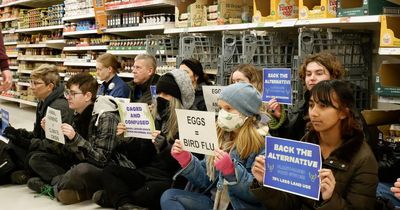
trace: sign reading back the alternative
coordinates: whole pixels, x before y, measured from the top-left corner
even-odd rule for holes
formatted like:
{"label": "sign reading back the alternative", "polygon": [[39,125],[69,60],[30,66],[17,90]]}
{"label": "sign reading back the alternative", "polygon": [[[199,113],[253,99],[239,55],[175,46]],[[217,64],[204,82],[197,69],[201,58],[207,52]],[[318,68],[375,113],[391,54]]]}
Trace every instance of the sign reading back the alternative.
{"label": "sign reading back the alternative", "polygon": [[205,102],[207,109],[207,111],[214,112],[218,112],[219,110],[218,103],[217,105],[218,98],[224,86],[202,86],[203,90],[203,94]]}
{"label": "sign reading back the alternative", "polygon": [[5,128],[8,127],[9,123],[9,112],[3,109],[0,109],[1,113],[1,124],[0,135],[3,135]]}
{"label": "sign reading back the alternative", "polygon": [[264,68],[263,71],[263,77],[264,81],[263,86],[263,95],[262,100],[267,102],[273,98],[276,98],[277,102],[284,104],[292,104],[292,98],[291,75],[291,70],[288,68]]}
{"label": "sign reading back the alternative", "polygon": [[270,136],[266,136],[266,156],[265,165],[264,186],[283,191],[319,201],[320,191],[320,182],[318,175],[322,165],[321,158],[321,154],[319,145],[303,142],[280,138]]}
{"label": "sign reading back the alternative", "polygon": [[196,111],[188,110],[176,109],[177,119],[178,119],[179,139],[181,140],[184,150],[196,153],[208,155],[214,155],[214,149],[218,147],[217,133],[215,119],[215,112]]}
{"label": "sign reading back the alternative", "polygon": [[46,138],[60,143],[65,144],[65,140],[61,128],[62,121],[61,114],[60,110],[57,110],[50,107],[48,107],[46,112],[45,123],[45,134]]}
{"label": "sign reading back the alternative", "polygon": [[147,139],[153,139],[152,133],[155,129],[155,124],[151,112],[150,112],[148,104],[144,103],[127,103],[119,105],[122,107],[120,110],[121,122],[125,123],[126,129],[126,133],[125,131],[124,137],[133,137]]}

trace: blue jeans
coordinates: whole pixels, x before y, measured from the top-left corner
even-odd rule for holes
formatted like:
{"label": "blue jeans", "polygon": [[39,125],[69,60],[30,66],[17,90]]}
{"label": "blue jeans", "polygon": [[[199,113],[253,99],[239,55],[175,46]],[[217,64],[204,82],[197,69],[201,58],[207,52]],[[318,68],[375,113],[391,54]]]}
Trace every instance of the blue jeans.
{"label": "blue jeans", "polygon": [[213,200],[208,196],[198,193],[183,190],[177,189],[170,189],[166,191],[165,191],[161,197],[160,201],[162,210],[183,210],[187,209],[194,210],[203,210],[212,209],[213,207]]}
{"label": "blue jeans", "polygon": [[379,182],[377,189],[377,196],[378,196],[389,199],[396,207],[400,207],[400,200],[394,196],[393,192],[390,191],[390,188],[393,187],[393,183],[389,183]]}

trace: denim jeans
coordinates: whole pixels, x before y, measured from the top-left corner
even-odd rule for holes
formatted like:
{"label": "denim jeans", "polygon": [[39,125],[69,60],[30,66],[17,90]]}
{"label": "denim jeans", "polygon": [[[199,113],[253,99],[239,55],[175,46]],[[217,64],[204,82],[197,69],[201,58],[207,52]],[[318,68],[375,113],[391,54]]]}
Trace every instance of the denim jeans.
{"label": "denim jeans", "polygon": [[183,210],[187,209],[194,210],[202,210],[213,209],[213,200],[208,196],[198,193],[183,190],[177,189],[170,189],[166,191],[165,191],[161,197],[160,201],[162,210]]}
{"label": "denim jeans", "polygon": [[393,192],[390,191],[390,188],[393,187],[393,183],[387,183],[379,182],[377,189],[377,196],[378,196],[389,199],[396,207],[400,207],[400,200],[394,196]]}

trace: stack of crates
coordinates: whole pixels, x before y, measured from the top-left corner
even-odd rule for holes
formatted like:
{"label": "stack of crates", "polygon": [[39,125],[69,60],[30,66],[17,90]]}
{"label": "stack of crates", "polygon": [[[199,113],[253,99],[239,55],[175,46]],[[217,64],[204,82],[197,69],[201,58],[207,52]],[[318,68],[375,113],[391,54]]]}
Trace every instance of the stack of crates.
{"label": "stack of crates", "polygon": [[[247,31],[233,32],[224,32],[222,39],[222,53],[220,59],[217,77],[217,83],[220,85],[228,85],[230,76],[234,67],[239,64],[253,64],[257,69],[261,70],[264,68],[292,68],[295,51],[295,38],[291,38],[287,33],[259,31]],[[296,87],[298,86],[292,84],[298,82],[294,79],[291,84]],[[292,75],[296,75],[298,74],[292,71]],[[297,89],[293,93],[295,97]]]}
{"label": "stack of crates", "polygon": [[221,47],[221,37],[217,34],[204,34],[190,33],[180,34],[179,47],[179,54],[177,58],[177,62],[176,63],[178,68],[182,60],[191,58],[196,59],[200,61],[203,67],[205,73],[212,74],[216,74],[218,69],[218,64]]}
{"label": "stack of crates", "polygon": [[179,46],[179,39],[177,36],[161,35],[146,35],[146,52],[151,55],[155,56],[157,63],[157,74],[163,74],[173,69],[175,69],[176,65],[176,58],[178,54]]}
{"label": "stack of crates", "polygon": [[370,108],[370,90],[371,66],[372,57],[371,50],[371,34],[367,32],[343,31],[328,29],[300,29],[299,38],[299,63],[302,63],[306,56],[323,51],[329,52],[336,56],[344,66],[345,70],[345,80],[349,81],[353,90],[356,103],[356,107],[360,110]]}

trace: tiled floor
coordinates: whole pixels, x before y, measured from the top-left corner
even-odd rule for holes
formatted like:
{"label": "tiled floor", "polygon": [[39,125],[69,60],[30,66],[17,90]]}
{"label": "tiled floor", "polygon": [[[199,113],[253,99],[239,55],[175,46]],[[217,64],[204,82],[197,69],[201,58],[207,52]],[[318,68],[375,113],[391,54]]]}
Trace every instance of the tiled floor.
{"label": "tiled floor", "polygon": [[[78,204],[70,205],[63,205],[56,201],[52,200],[48,197],[44,196],[35,197],[37,194],[34,193],[24,185],[16,186],[18,185],[9,185],[5,186],[0,186],[0,209],[3,210],[55,210],[72,209],[83,210],[104,209],[95,204],[90,201],[83,202]],[[18,104],[13,102],[8,102],[0,100],[0,108],[5,109],[10,113],[10,124],[17,128],[25,128],[28,130],[32,130],[35,117],[35,108],[31,107],[19,108]]]}

